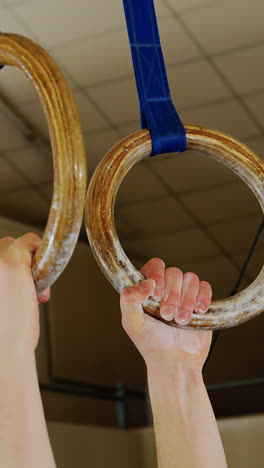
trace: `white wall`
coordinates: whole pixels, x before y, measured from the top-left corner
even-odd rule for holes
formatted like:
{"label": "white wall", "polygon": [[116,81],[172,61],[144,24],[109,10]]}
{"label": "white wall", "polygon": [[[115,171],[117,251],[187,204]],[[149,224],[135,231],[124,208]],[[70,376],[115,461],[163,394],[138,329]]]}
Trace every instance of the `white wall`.
{"label": "white wall", "polygon": [[[49,430],[56,459],[59,468],[156,468],[156,457],[153,430],[149,428],[127,431],[76,425],[70,425],[55,423],[49,423]],[[224,419],[218,422],[228,462],[228,468],[263,468],[264,464],[264,415]]]}
{"label": "white wall", "polygon": [[58,468],[141,468],[140,434],[135,431],[124,431],[116,429],[110,429],[95,427],[67,424],[49,423],[49,432]]}

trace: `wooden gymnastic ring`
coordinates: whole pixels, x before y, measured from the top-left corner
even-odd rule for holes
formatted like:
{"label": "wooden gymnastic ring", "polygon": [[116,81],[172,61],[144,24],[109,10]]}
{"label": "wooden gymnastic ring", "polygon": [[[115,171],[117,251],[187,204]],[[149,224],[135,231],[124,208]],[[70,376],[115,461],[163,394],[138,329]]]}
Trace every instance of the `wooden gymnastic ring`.
{"label": "wooden gymnastic ring", "polygon": [[[88,191],[86,203],[86,219],[87,233],[92,250],[99,265],[106,276],[118,292],[121,292],[124,288],[142,281],[143,277],[135,268],[127,257],[120,244],[114,222],[114,207],[117,191],[123,179],[131,167],[137,162],[151,154],[152,148],[149,130],[143,130],[125,138],[108,152],[97,168],[92,178]],[[229,167],[243,179],[255,194],[264,212],[264,163],[250,150],[244,145],[229,136],[217,131],[192,125],[187,125],[186,129],[188,149],[202,152],[216,159]],[[238,325],[260,314],[264,309],[264,296],[263,292],[264,272],[264,267],[254,282],[246,289],[233,297],[213,302],[209,311],[204,315],[193,314],[191,320],[187,326],[181,328],[221,329]],[[174,321],[166,322],[160,317],[158,303],[152,297],[144,308],[146,313],[173,326],[178,326]]]}
{"label": "wooden gymnastic ring", "polygon": [[47,224],[40,247],[34,256],[32,271],[38,294],[49,287],[59,276],[66,266],[72,254],[77,241],[82,222],[87,182],[87,164],[80,122],[74,99],[66,81],[62,75],[58,67],[51,57],[41,47],[24,36],[13,34],[0,33],[0,64],[16,66],[29,78],[39,97],[44,110],[49,129],[53,156],[54,182],[53,195]]}

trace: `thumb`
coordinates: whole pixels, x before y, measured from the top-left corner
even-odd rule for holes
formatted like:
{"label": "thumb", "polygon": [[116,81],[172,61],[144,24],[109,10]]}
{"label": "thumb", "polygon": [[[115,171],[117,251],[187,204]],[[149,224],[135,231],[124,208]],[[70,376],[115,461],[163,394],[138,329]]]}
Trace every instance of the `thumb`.
{"label": "thumb", "polygon": [[47,303],[50,299],[51,292],[49,287],[48,289],[47,289],[40,294],[38,296],[38,302],[41,303]]}
{"label": "thumb", "polygon": [[18,260],[21,264],[21,262],[27,264],[28,267],[31,267],[32,263],[32,259],[33,255],[37,250],[40,247],[41,241],[40,237],[34,233],[28,233],[16,239],[9,248],[9,252],[15,260]]}
{"label": "thumb", "polygon": [[121,310],[122,316],[122,323],[125,330],[129,334],[138,330],[142,328],[144,324],[145,320],[145,314],[142,305],[154,292],[156,285],[155,281],[151,279],[148,279],[134,286],[126,288],[121,294],[120,303]]}

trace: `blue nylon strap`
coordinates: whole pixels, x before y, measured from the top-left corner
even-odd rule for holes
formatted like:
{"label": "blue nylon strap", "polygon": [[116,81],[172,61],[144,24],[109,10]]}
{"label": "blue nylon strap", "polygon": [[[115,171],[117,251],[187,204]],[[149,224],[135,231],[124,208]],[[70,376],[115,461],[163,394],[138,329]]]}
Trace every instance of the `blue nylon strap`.
{"label": "blue nylon strap", "polygon": [[185,151],[186,147],[186,135],[184,127],[177,113],[171,98],[164,60],[161,46],[157,22],[153,0],[123,0],[129,38],[140,105],[141,121],[141,127],[149,129],[152,140],[152,156],[164,153]]}

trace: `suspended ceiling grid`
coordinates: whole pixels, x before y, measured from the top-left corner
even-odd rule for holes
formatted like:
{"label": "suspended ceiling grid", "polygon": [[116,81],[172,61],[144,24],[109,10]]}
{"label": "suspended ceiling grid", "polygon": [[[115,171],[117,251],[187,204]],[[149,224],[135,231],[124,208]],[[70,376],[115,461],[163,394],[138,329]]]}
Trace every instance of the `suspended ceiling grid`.
{"label": "suspended ceiling grid", "polygon": [[[216,297],[226,295],[233,286],[244,258],[261,218],[257,202],[247,188],[226,168],[199,154],[163,156],[142,162],[135,167],[123,182],[118,199],[116,213],[118,230],[126,251],[139,265],[151,256],[161,256],[170,264],[177,264],[185,270],[191,269],[213,282]],[[205,1],[201,0],[156,0],[156,5],[163,48],[173,99],[184,122],[208,126],[224,131],[247,143],[263,158],[264,137],[263,129],[264,101],[263,73],[264,33],[263,23],[264,3],[258,0]],[[0,2],[1,29],[26,35],[43,45],[56,60],[64,72],[74,93],[81,117],[87,149],[90,176],[106,151],[121,138],[139,128],[138,103],[121,1],[111,0],[65,0],[47,1],[8,0]],[[52,187],[52,162],[48,144],[48,131],[37,99],[27,79],[17,70],[6,66],[0,73],[0,214],[28,223],[44,226],[47,217]],[[263,262],[262,247],[249,268],[247,280],[254,276]]]}

